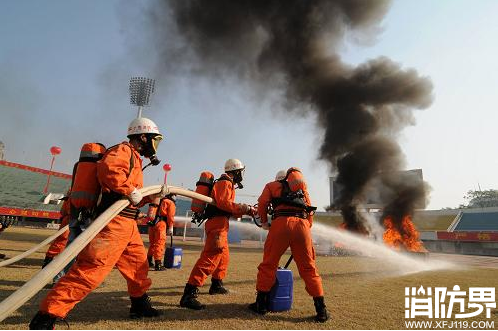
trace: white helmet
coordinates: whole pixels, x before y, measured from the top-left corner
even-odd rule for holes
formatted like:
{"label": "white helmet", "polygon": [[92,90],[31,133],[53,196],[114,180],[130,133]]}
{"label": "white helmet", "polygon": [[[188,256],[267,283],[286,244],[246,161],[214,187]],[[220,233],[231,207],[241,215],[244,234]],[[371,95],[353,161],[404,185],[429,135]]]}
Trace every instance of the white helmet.
{"label": "white helmet", "polygon": [[286,177],[287,173],[287,171],[285,170],[279,170],[276,175],[275,178],[276,181],[282,180]]}
{"label": "white helmet", "polygon": [[245,169],[245,167],[243,163],[240,160],[236,159],[230,159],[225,162],[224,171],[227,172]]}
{"label": "white helmet", "polygon": [[127,136],[138,134],[160,134],[159,130],[156,124],[151,120],[147,118],[141,117],[135,119],[129,124],[128,128],[128,132]]}

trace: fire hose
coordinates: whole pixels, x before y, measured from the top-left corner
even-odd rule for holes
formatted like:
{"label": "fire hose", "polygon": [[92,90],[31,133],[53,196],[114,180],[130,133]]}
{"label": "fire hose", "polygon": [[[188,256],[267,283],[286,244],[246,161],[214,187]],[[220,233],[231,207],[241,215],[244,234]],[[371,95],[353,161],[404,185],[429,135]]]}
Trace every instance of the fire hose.
{"label": "fire hose", "polygon": [[6,266],[14,263],[34,253],[38,250],[54,240],[60,235],[64,233],[68,228],[68,224],[60,229],[54,234],[51,236],[47,238],[39,244],[24,252],[16,256],[4,261],[0,262],[0,267]]}
{"label": "fire hose", "polygon": [[[257,213],[253,215],[251,215],[254,223],[257,227],[261,228],[262,226],[261,221],[260,223],[260,218],[258,213]],[[254,204],[256,205],[253,205],[253,206],[257,211],[258,204]]]}
{"label": "fire hose", "polygon": [[[83,248],[87,246],[94,237],[120,212],[129,205],[129,201],[124,199],[116,202],[94,220],[90,226],[82,233],[44,268],[34,275],[31,279],[0,303],[0,322],[21,306],[37,293],[79,253]],[[175,194],[203,201],[208,203],[213,204],[213,199],[185,189],[171,186],[167,186],[167,190],[166,194]],[[144,188],[139,191],[144,196],[160,193],[162,189],[161,184]]]}

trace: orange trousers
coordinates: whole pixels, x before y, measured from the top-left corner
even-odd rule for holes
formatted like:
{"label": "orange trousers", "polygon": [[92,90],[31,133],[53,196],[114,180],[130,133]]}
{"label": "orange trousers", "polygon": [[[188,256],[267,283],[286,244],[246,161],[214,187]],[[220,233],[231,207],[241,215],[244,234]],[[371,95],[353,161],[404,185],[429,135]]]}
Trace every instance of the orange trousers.
{"label": "orange trousers", "polygon": [[317,271],[315,263],[315,251],[312,242],[309,221],[295,217],[279,217],[272,221],[268,236],[265,243],[263,261],[258,267],[257,284],[256,288],[258,291],[269,292],[275,282],[276,273],[280,259],[289,246],[299,271],[300,276],[305,281],[306,290],[310,296],[316,297],[323,296],[322,280]]}
{"label": "orange trousers", "polygon": [[147,255],[149,256],[153,256],[154,260],[162,260],[164,255],[166,242],[166,222],[160,220],[155,226],[149,226],[148,231],[150,244]]}
{"label": "orange trousers", "polygon": [[[68,229],[54,240],[49,247],[49,248],[46,253],[47,258],[48,257],[54,257],[61,253],[65,248],[68,240],[69,234],[69,229]],[[69,221],[70,217],[68,214],[67,216],[63,217],[62,221],[60,225],[61,228],[67,225]]]}
{"label": "orange trousers", "polygon": [[206,236],[206,240],[204,248],[200,256],[192,270],[188,282],[189,284],[195,286],[202,286],[209,275],[212,275],[212,278],[221,280],[225,278],[227,271],[229,261],[228,232],[229,227],[227,217],[220,216],[207,220],[205,226]]}
{"label": "orange trousers", "polygon": [[40,311],[45,312],[60,318],[65,318],[68,312],[102,282],[110,272],[116,266],[127,282],[129,296],[134,297],[141,297],[149,288],[152,282],[148,277],[148,263],[145,248],[135,221],[118,215],[81,251],[76,260],[66,275],[59,280],[40,304]]}

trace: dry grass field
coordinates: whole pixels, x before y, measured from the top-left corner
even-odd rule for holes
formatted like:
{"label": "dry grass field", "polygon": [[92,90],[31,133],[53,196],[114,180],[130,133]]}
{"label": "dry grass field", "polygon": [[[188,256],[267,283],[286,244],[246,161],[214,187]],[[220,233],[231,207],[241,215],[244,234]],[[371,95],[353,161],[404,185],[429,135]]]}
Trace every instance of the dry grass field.
{"label": "dry grass field", "polygon": [[[178,304],[186,281],[201,249],[201,242],[192,240],[185,243],[177,239],[177,245],[184,248],[182,269],[159,272],[151,271],[148,275],[154,280],[149,293],[155,306],[163,312],[159,318],[132,321],[128,319],[129,300],[124,279],[115,268],[102,286],[92,293],[69,314],[67,320],[72,329],[404,329],[404,289],[408,286],[445,286],[451,288],[456,284],[463,288],[498,286],[498,269],[469,267],[460,270],[436,271],[401,276],[390,273],[391,266],[384,264],[382,260],[362,257],[334,257],[318,256],[317,262],[324,284],[327,303],[333,318],[325,324],[313,323],[314,309],[312,300],[304,290],[304,284],[298,275],[295,263],[291,264],[295,279],[293,310],[282,313],[271,313],[263,317],[251,313],[246,306],[255,300],[255,282],[257,267],[262,257],[262,252],[259,248],[231,247],[231,260],[226,285],[232,292],[226,296],[212,296],[208,295],[209,281],[201,290],[200,300],[209,306],[205,311],[193,311],[181,308]],[[0,301],[23,284],[39,270],[45,252],[39,252],[13,265],[0,269]],[[53,231],[22,228],[11,228],[0,236],[0,252],[12,257],[28,249],[50,235]],[[44,289],[12,315],[0,324],[0,329],[26,329],[30,320],[37,310],[38,304],[48,290]],[[491,320],[498,328],[498,310],[491,311]],[[65,324],[57,323],[56,329],[67,329]],[[281,263],[285,263],[287,256],[283,256]],[[476,320],[484,320],[483,314]]]}

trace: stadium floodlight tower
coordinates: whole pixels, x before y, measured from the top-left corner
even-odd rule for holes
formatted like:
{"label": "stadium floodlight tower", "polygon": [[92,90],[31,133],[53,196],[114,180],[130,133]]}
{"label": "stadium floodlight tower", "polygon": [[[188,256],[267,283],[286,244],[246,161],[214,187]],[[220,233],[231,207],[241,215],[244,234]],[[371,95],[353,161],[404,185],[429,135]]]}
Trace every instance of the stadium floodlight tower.
{"label": "stadium floodlight tower", "polygon": [[149,78],[141,77],[131,77],[129,86],[130,96],[130,103],[134,105],[138,106],[138,113],[137,117],[140,118],[142,114],[143,107],[149,104],[150,95],[154,92],[155,80]]}

